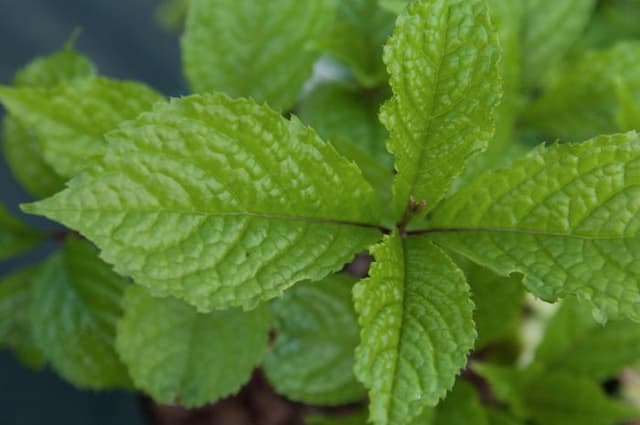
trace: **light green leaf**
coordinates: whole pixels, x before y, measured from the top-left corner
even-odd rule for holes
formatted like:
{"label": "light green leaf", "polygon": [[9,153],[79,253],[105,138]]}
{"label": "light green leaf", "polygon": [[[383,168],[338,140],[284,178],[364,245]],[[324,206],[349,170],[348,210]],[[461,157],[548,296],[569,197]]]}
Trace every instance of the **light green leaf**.
{"label": "light green leaf", "polygon": [[378,0],[339,0],[336,20],[325,47],[328,52],[347,65],[361,84],[366,87],[374,87],[385,83],[387,79],[387,73],[382,60],[382,48],[387,39],[391,35],[396,15],[379,6]]}
{"label": "light green leaf", "polygon": [[378,0],[380,7],[391,12],[396,14],[400,14],[411,0]]}
{"label": "light green leaf", "polygon": [[29,306],[31,302],[31,286],[35,268],[27,268],[12,273],[0,279],[0,347],[5,345],[12,349],[21,360],[30,367],[37,368],[42,367],[45,362],[43,355],[34,341],[29,313]]}
{"label": "light green leaf", "polygon": [[601,388],[595,383],[587,379],[574,377],[563,373],[545,373],[532,380],[526,387],[523,394],[526,405],[528,419],[535,425],[565,425],[569,424],[592,425],[615,425],[632,418],[637,417],[632,409],[610,399],[606,397]]}
{"label": "light green leaf", "polygon": [[41,241],[41,235],[36,231],[30,228],[19,219],[11,214],[4,205],[0,204],[0,260],[21,254],[32,248]]}
{"label": "light green leaf", "polygon": [[640,321],[640,239],[640,207],[638,189],[640,181],[640,137],[634,132],[610,136],[603,136],[578,144],[559,144],[538,149],[506,169],[485,173],[445,202],[433,215],[428,232],[433,240],[504,276],[517,272],[523,273],[525,286],[537,296],[549,302],[571,294],[591,304],[599,320],[620,315]]}
{"label": "light green leaf", "polygon": [[277,336],[272,350],[267,357],[264,366],[269,382],[275,387],[276,391],[290,399],[316,405],[340,405],[366,398],[366,392],[353,374],[353,361],[354,351],[359,342],[359,328],[351,297],[353,279],[343,274],[329,276],[316,283],[300,284],[285,293],[283,299],[277,302],[276,309],[278,316]]}
{"label": "light green leaf", "polygon": [[97,389],[130,386],[128,375],[114,348],[116,322],[121,314],[121,296],[128,281],[116,274],[98,258],[96,250],[86,242],[69,237],[65,242],[62,251],[52,255],[34,277],[30,309],[31,319],[35,341],[55,370],[67,380],[79,387]]}
{"label": "light green leaf", "polygon": [[600,380],[615,376],[623,367],[633,365],[640,357],[640,328],[636,323],[626,320],[609,321],[605,326],[595,323],[588,308],[575,302],[565,301],[546,328],[545,337],[537,351],[535,361],[549,370],[560,370],[577,375]]}
{"label": "light green leaf", "polygon": [[523,27],[523,35],[521,48],[522,60],[523,80],[525,87],[531,88],[544,77],[548,70],[561,60],[585,30],[593,12],[595,0],[524,0]]}
{"label": "light green leaf", "polygon": [[525,112],[525,119],[529,124],[546,132],[548,136],[569,140],[582,140],[599,135],[618,131],[616,116],[618,99],[616,85],[624,84],[630,97],[640,100],[640,41],[620,43],[608,49],[583,53],[554,74],[547,90]]}
{"label": "light green leaf", "polygon": [[426,406],[434,406],[454,384],[455,376],[465,364],[467,354],[472,347],[476,336],[472,318],[473,306],[464,276],[449,257],[423,237],[401,238],[396,232],[371,250],[376,261],[371,266],[369,278],[358,283],[354,288],[355,305],[361,327],[361,344],[356,351],[356,375],[370,391],[370,419],[377,425],[410,423]]}
{"label": "light green leaf", "polygon": [[487,416],[477,396],[476,391],[473,386],[465,381],[459,380],[452,391],[447,397],[435,410],[435,416],[431,423],[434,425],[489,425]]}
{"label": "light green leaf", "polygon": [[433,208],[446,193],[453,179],[460,174],[468,158],[473,154],[484,149],[493,132],[493,116],[501,94],[498,60],[500,55],[497,35],[491,24],[485,3],[480,0],[422,0],[410,4],[405,12],[398,19],[396,28],[384,51],[384,60],[391,76],[390,83],[395,94],[381,109],[380,118],[390,134],[388,149],[395,155],[397,174],[393,185],[395,214],[400,217],[413,199],[417,203],[426,202],[426,211]]}
{"label": "light green leaf", "polygon": [[464,272],[472,292],[472,297],[475,305],[474,318],[478,335],[475,348],[480,349],[496,339],[502,337],[515,327],[524,303],[524,289],[522,285],[522,277],[517,275],[506,277],[500,276],[489,270],[469,262],[463,265],[458,262],[458,264]]}
{"label": "light green leaf", "polygon": [[[64,179],[57,175],[49,165],[44,161],[38,139],[34,131],[26,126],[14,116],[9,115],[4,118],[2,125],[2,134],[4,153],[7,163],[15,177],[28,192],[38,198],[47,197],[60,190],[64,187]],[[74,51],[71,43],[67,43],[63,49],[47,56],[36,58],[22,69],[18,71],[15,77],[15,85],[19,87],[42,87],[53,86],[68,80],[87,77],[95,73],[95,69],[92,63],[85,57]]]}
{"label": "light green leaf", "polygon": [[143,111],[150,109],[151,105],[162,98],[159,94],[141,83],[109,80],[101,77],[95,77],[75,80],[58,86],[42,88],[38,87],[13,88],[5,87],[0,88],[0,99],[10,112],[29,127],[34,129],[38,137],[45,161],[61,176],[72,177],[86,166],[88,158],[103,153],[105,146],[103,135],[124,121],[133,119]]}
{"label": "light green leaf", "polygon": [[620,40],[628,40],[640,38],[640,28],[637,24],[640,20],[640,3],[636,0],[608,0],[599,2],[594,15],[585,33],[574,50],[584,50],[596,48],[606,48]]}
{"label": "light green leaf", "polygon": [[339,417],[331,417],[327,416],[315,415],[310,416],[305,419],[305,424],[308,425],[367,425],[367,419],[366,412],[362,411]]}
{"label": "light green leaf", "polygon": [[171,295],[184,299],[204,311],[232,306],[250,307],[281,294],[283,290],[304,279],[317,280],[338,269],[381,237],[377,227],[380,211],[375,195],[354,164],[339,156],[333,148],[295,118],[287,120],[266,106],[260,106],[249,100],[231,100],[222,94],[183,97],[161,105],[108,136],[111,142],[105,155],[83,174],[72,180],[67,190],[47,200],[25,207],[29,211],[47,216],[81,232],[100,247],[105,260],[114,264],[117,271],[150,288],[154,294]]}
{"label": "light green leaf", "polygon": [[252,97],[260,102],[265,101],[277,109],[286,110],[294,104],[306,80],[311,76],[313,64],[319,55],[318,47],[331,29],[335,13],[335,0],[302,1],[298,0],[272,0],[268,1],[242,0],[190,0],[185,33],[182,39],[183,62],[186,75],[194,92],[222,91],[234,97]]}
{"label": "light green leaf", "polygon": [[178,404],[188,407],[200,406],[235,392],[250,378],[252,370],[262,359],[265,352],[271,321],[267,309],[263,306],[248,312],[233,309],[205,314],[199,313],[191,306],[173,298],[154,298],[143,288],[137,285],[127,289],[123,304],[125,314],[119,323],[116,344],[118,352],[128,368],[136,387],[147,393],[158,402],[168,404]]}

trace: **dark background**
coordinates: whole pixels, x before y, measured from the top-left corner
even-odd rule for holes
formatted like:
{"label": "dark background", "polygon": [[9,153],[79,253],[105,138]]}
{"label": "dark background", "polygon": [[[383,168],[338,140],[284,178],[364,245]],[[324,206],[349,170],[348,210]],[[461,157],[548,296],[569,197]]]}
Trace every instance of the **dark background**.
{"label": "dark background", "polygon": [[[160,28],[154,19],[154,10],[161,0],[0,0],[0,84],[10,84],[17,69],[36,56],[52,52],[60,48],[76,27],[82,30],[76,46],[79,51],[87,55],[96,63],[100,74],[113,78],[141,80],[170,96],[184,93],[185,87],[181,74],[177,36]],[[79,392],[49,371],[33,372],[22,367],[8,351],[0,351],[0,425],[7,425],[117,425],[136,425],[144,423],[144,413],[141,408],[142,404],[136,395],[118,392]],[[21,189],[11,175],[0,153],[0,199],[11,211],[18,212],[18,203],[31,200],[29,195]],[[0,275],[43,257],[54,247],[45,245],[35,252],[14,260],[0,262]],[[43,226],[53,226],[30,216],[27,221]]]}

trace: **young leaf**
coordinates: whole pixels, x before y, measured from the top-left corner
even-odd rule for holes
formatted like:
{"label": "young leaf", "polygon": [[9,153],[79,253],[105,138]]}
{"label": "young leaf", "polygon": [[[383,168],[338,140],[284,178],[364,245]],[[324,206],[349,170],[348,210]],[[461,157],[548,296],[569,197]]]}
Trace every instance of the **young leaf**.
{"label": "young leaf", "polygon": [[618,99],[616,85],[624,84],[629,95],[636,99],[640,99],[640,41],[621,42],[610,49],[587,52],[577,57],[555,74],[548,88],[539,99],[534,102],[526,112],[525,119],[528,123],[546,132],[549,136],[569,140],[582,140],[602,134],[606,134],[618,131],[616,116]]}
{"label": "young leaf", "polygon": [[290,399],[310,404],[327,405],[343,404],[360,400],[365,398],[366,392],[353,374],[353,353],[359,342],[359,329],[351,298],[353,279],[343,274],[331,275],[317,283],[300,284],[285,293],[283,299],[277,302],[276,309],[278,316],[277,336],[272,350],[267,357],[264,366],[269,382],[275,387],[276,391]]}
{"label": "young leaf", "polygon": [[610,136],[602,136],[580,144],[559,144],[538,149],[506,169],[486,173],[445,202],[433,215],[428,232],[433,240],[504,276],[516,271],[524,274],[524,285],[537,296],[550,301],[569,295],[575,295],[591,304],[599,320],[622,315],[640,322],[640,270],[637,265],[640,254],[640,206],[638,194],[640,179],[640,137],[634,132]]}
{"label": "young leaf", "polygon": [[52,255],[34,277],[30,309],[31,319],[35,341],[55,370],[66,379],[79,387],[97,389],[117,387],[130,387],[130,382],[126,370],[115,352],[114,343],[116,322],[121,314],[121,296],[128,281],[116,274],[98,258],[96,250],[89,243],[71,238],[66,240],[62,251]]}
{"label": "young leaf", "polygon": [[11,113],[21,121],[36,131],[45,160],[61,176],[72,177],[86,166],[87,158],[102,153],[105,146],[103,135],[108,131],[113,129],[120,123],[134,118],[143,111],[150,109],[151,105],[162,98],[159,94],[141,83],[108,80],[100,77],[80,79],[53,87],[0,88],[0,99]]}
{"label": "young leaf", "polygon": [[[43,159],[39,141],[35,131],[24,124],[16,117],[12,115],[4,116],[2,127],[2,135],[5,159],[15,177],[28,192],[39,198],[50,196],[64,187],[64,179],[57,175],[49,165]],[[88,77],[95,73],[95,68],[89,60],[75,51],[69,42],[63,49],[48,56],[37,58],[16,73],[14,82],[17,87],[50,87],[69,80]]]}
{"label": "young leaf", "polygon": [[428,209],[433,208],[447,192],[452,180],[460,174],[468,158],[474,153],[484,149],[493,132],[493,116],[501,94],[498,60],[500,55],[497,36],[491,24],[485,3],[480,0],[421,0],[410,4],[407,9],[398,19],[395,31],[385,48],[384,59],[391,77],[390,82],[394,95],[381,109],[380,118],[390,134],[388,149],[395,155],[397,174],[393,185],[395,214],[400,218],[411,199],[419,203],[425,201]]}
{"label": "young leaf", "polygon": [[569,50],[584,31],[591,18],[595,4],[595,0],[525,0],[523,18],[523,37],[521,46],[523,78],[525,87],[532,88]]}
{"label": "young leaf", "polygon": [[423,237],[402,239],[396,232],[371,250],[376,260],[371,267],[369,278],[358,283],[354,288],[355,305],[361,327],[361,343],[356,352],[355,374],[370,391],[370,418],[376,425],[408,423],[426,407],[435,405],[454,384],[455,376],[465,364],[467,354],[472,347],[476,336],[472,319],[473,306],[468,287],[463,274],[446,254]]}
{"label": "young leaf", "polygon": [[19,219],[11,214],[4,205],[0,204],[0,260],[8,258],[12,256],[20,254],[34,247],[37,243],[41,241],[41,237],[39,233],[29,227]]}
{"label": "young leaf", "polygon": [[186,407],[197,407],[216,400],[236,391],[250,378],[252,370],[262,360],[266,347],[269,328],[271,323],[267,308],[261,307],[248,312],[233,309],[205,314],[199,313],[191,306],[173,298],[154,298],[142,287],[136,285],[128,288],[123,303],[125,314],[119,323],[116,344],[118,352],[128,368],[136,387],[151,395],[158,402],[168,404],[178,403]]}
{"label": "young leaf", "polygon": [[379,207],[375,195],[355,165],[337,154],[333,148],[295,118],[287,120],[269,108],[244,99],[234,100],[217,94],[185,97],[163,104],[109,135],[110,144],[106,154],[84,173],[71,181],[67,190],[47,200],[25,207],[29,211],[49,217],[81,232],[101,248],[103,258],[114,265],[119,273],[131,276],[157,294],[170,294],[183,299],[205,311],[233,306],[250,307],[281,294],[283,290],[304,279],[317,280],[339,269],[357,253],[378,240]]}
{"label": "young leaf", "polygon": [[222,91],[233,97],[252,97],[259,101],[265,101],[277,109],[286,110],[294,104],[306,80],[311,76],[313,64],[319,55],[317,47],[330,30],[335,15],[335,2],[331,0],[302,1],[298,0],[272,0],[268,1],[242,0],[190,0],[185,32],[182,41],[184,70],[193,90],[197,92]]}
{"label": "young leaf", "polygon": [[349,66],[358,81],[365,87],[374,87],[385,83],[388,77],[382,59],[382,47],[392,31],[396,16],[378,5],[378,0],[341,0],[338,5],[336,21],[334,25],[325,47],[328,52]]}
{"label": "young leaf", "polygon": [[636,323],[626,320],[609,321],[605,326],[598,324],[594,321],[590,311],[583,305],[566,300],[547,327],[544,338],[536,353],[535,361],[549,370],[561,370],[575,375],[600,380],[612,377],[624,367],[634,364],[640,357],[640,328]]}
{"label": "young leaf", "polygon": [[0,282],[0,346],[5,345],[12,349],[21,360],[30,367],[37,368],[42,367],[45,361],[42,353],[35,343],[32,332],[32,326],[29,315],[29,306],[31,302],[31,293],[32,279],[36,268],[27,268],[5,276]]}

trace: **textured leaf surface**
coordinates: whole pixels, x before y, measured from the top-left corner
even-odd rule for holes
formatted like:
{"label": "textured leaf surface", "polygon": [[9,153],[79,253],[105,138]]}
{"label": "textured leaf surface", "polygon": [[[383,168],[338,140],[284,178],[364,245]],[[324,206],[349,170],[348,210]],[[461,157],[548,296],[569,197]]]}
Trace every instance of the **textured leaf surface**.
{"label": "textured leaf surface", "polygon": [[561,370],[572,374],[600,380],[615,376],[623,367],[633,365],[640,357],[640,327],[635,323],[628,320],[609,321],[606,325],[596,324],[588,308],[574,302],[565,301],[560,309],[555,315],[545,330],[545,337],[537,351],[535,360],[549,370]]}
{"label": "textured leaf surface", "polygon": [[222,95],[194,95],[163,104],[111,134],[108,152],[93,167],[72,181],[67,191],[27,208],[80,231],[101,248],[103,258],[116,266],[118,272],[131,276],[157,294],[172,294],[204,310],[242,305],[249,306],[276,296],[296,282],[306,279],[317,280],[339,269],[357,253],[378,240],[379,207],[375,195],[354,164],[339,156],[334,149],[296,119],[286,120],[275,112],[250,100],[232,100]]}
{"label": "textured leaf surface", "polygon": [[[301,120],[318,131],[319,135],[333,144],[340,153],[350,159],[354,160],[377,193],[384,207],[391,204],[392,159],[384,146],[387,136],[387,132],[378,120],[378,109],[385,95],[384,91],[366,94],[340,83],[324,83],[317,86],[300,101],[299,114]],[[390,211],[385,211],[385,218],[392,215]]]}
{"label": "textured leaf surface", "polygon": [[460,174],[466,161],[472,154],[485,148],[493,132],[493,112],[499,102],[501,91],[498,62],[499,56],[498,38],[491,24],[484,2],[477,0],[424,0],[412,3],[398,19],[396,28],[384,51],[384,60],[391,76],[390,82],[394,95],[382,108],[380,118],[390,134],[389,149],[395,155],[397,173],[394,183],[394,210],[397,216],[401,216],[411,197],[418,202],[426,200],[428,209],[433,208],[447,192],[452,180]]}
{"label": "textured leaf surface", "polygon": [[30,308],[34,337],[39,347],[57,372],[78,387],[97,389],[117,387],[129,387],[130,383],[127,372],[117,356],[114,346],[116,320],[121,316],[121,296],[128,281],[116,274],[98,258],[96,250],[86,242],[68,237],[61,252],[52,255],[43,265],[34,278]]}
{"label": "textured leaf surface", "polygon": [[233,97],[252,97],[261,102],[265,101],[275,108],[285,110],[294,104],[306,80],[311,76],[313,64],[319,55],[318,45],[329,34],[335,14],[335,2],[331,0],[302,1],[296,0],[272,0],[268,1],[242,0],[191,0],[187,17],[186,30],[182,39],[183,59],[185,72],[194,92],[222,91]]}
{"label": "textured leaf surface", "polygon": [[434,240],[505,276],[513,272],[523,272],[525,285],[534,294],[547,301],[572,294],[594,306],[594,314],[601,320],[619,315],[626,316],[636,321],[640,320],[640,270],[636,261],[640,258],[638,184],[640,180],[640,141],[636,132],[611,136],[602,136],[580,144],[560,144],[538,149],[506,169],[486,173],[452,197],[433,214],[430,231]]}
{"label": "textured leaf surface", "polygon": [[382,48],[386,40],[391,34],[396,16],[378,4],[378,0],[341,0],[338,5],[336,21],[327,42],[326,50],[348,66],[361,84],[366,87],[373,87],[385,83],[387,79],[387,73],[382,60]]}
{"label": "textured leaf surface", "polygon": [[0,280],[0,347],[5,345],[12,349],[23,362],[32,367],[42,367],[45,360],[33,337],[29,309],[31,298],[32,279],[36,268],[28,268],[11,273]]}
{"label": "textured leaf surface", "polygon": [[472,292],[472,297],[475,305],[474,316],[478,338],[475,348],[480,349],[490,342],[503,336],[515,327],[524,303],[524,289],[522,285],[522,277],[517,275],[510,277],[500,276],[489,270],[471,263],[462,265],[458,261],[458,264],[464,272]]}
{"label": "textured leaf surface", "polygon": [[34,129],[38,137],[44,158],[60,176],[72,177],[86,166],[88,158],[103,152],[105,146],[103,135],[124,121],[133,119],[142,112],[151,108],[152,104],[162,98],[159,94],[141,83],[108,80],[100,77],[80,79],[53,87],[0,88],[0,99],[12,114],[29,127]]}
{"label": "textured leaf surface", "polygon": [[370,270],[370,278],[360,282],[354,288],[355,305],[361,327],[361,345],[357,348],[355,373],[370,391],[370,419],[377,424],[397,424],[408,423],[426,407],[435,405],[453,385],[456,374],[464,366],[467,353],[473,346],[475,335],[472,317],[473,306],[464,276],[451,259],[423,237],[402,239],[395,233],[371,250],[375,260]]}
{"label": "textured leaf surface", "polygon": [[[4,117],[2,125],[2,137],[5,159],[12,172],[23,187],[34,196],[40,198],[49,196],[63,188],[64,184],[64,179],[57,175],[49,165],[45,162],[36,133],[25,125],[14,116],[9,115]],[[94,74],[95,70],[93,64],[83,56],[73,50],[72,46],[68,44],[61,50],[50,55],[34,59],[16,74],[14,82],[17,87],[49,87],[71,79],[87,77]]]}
{"label": "textured leaf surface", "polygon": [[0,260],[23,253],[32,248],[42,239],[39,233],[29,227],[19,219],[11,214],[1,203],[0,205]]}
{"label": "textured leaf surface", "polygon": [[267,309],[262,307],[246,312],[234,309],[203,314],[198,312],[191,306],[174,298],[154,298],[143,288],[137,285],[128,288],[123,304],[125,314],[118,325],[117,350],[128,368],[136,387],[151,395],[158,402],[169,404],[177,403],[187,407],[197,407],[237,391],[250,377],[252,370],[261,360],[265,352],[269,328],[271,323]]}
{"label": "textured leaf surface", "polygon": [[366,392],[353,374],[353,361],[354,351],[359,342],[359,328],[351,297],[353,279],[345,275],[331,275],[319,282],[301,284],[286,292],[282,300],[277,301],[276,308],[278,317],[277,336],[272,350],[267,357],[264,366],[269,381],[279,393],[290,399],[316,405],[329,405],[344,404],[366,398]]}
{"label": "textured leaf surface", "polygon": [[522,58],[523,79],[526,87],[531,87],[543,77],[569,50],[582,34],[590,21],[595,4],[595,0],[524,0],[523,27],[523,35],[521,48]]}
{"label": "textured leaf surface", "polygon": [[599,135],[618,131],[616,120],[617,104],[618,100],[616,87],[619,83],[625,85],[629,96],[635,99],[640,99],[640,41],[630,41],[617,44],[609,49],[587,52],[577,57],[554,75],[548,88],[544,93],[526,112],[526,120],[531,124],[546,132],[548,136],[569,140],[582,140]]}

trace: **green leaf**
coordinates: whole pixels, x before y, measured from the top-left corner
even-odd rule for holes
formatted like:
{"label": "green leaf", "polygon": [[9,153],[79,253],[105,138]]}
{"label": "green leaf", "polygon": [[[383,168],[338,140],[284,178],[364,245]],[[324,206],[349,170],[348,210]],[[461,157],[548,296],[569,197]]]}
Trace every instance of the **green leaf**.
{"label": "green leaf", "polygon": [[568,140],[582,140],[599,135],[618,131],[616,117],[618,100],[616,86],[624,83],[630,97],[640,100],[640,41],[618,43],[610,49],[587,52],[577,57],[554,74],[547,90],[525,112],[525,121],[545,132],[550,136]]}
{"label": "green leaf", "polygon": [[433,215],[428,232],[433,240],[504,276],[517,272],[523,273],[525,286],[538,297],[551,302],[571,294],[591,304],[599,320],[620,315],[640,321],[640,270],[637,266],[640,258],[638,184],[640,180],[640,141],[636,132],[610,136],[602,136],[580,144],[559,144],[537,149],[509,168],[486,173],[445,202]]}
{"label": "green leaf", "polygon": [[[15,177],[29,193],[38,198],[47,197],[60,190],[64,187],[64,179],[57,175],[49,165],[44,161],[38,138],[34,130],[29,128],[14,116],[9,115],[4,118],[2,125],[2,134],[4,153],[7,163]],[[36,58],[22,69],[18,71],[15,77],[15,85],[19,87],[43,87],[54,86],[68,80],[87,77],[95,73],[95,69],[92,63],[85,57],[74,51],[71,43],[67,43],[63,49],[47,56]]]}
{"label": "green leaf", "polygon": [[626,366],[634,365],[640,357],[640,328],[636,323],[626,320],[609,321],[605,326],[595,323],[588,308],[574,302],[565,301],[560,309],[552,319],[546,329],[544,338],[536,353],[535,361],[550,370],[559,370],[576,375],[599,380],[603,380],[614,376]]}
{"label": "green leaf", "polygon": [[32,328],[29,312],[31,300],[32,279],[36,268],[26,268],[10,274],[0,280],[0,346],[5,345],[12,349],[20,359],[27,365],[34,368],[41,368],[45,362],[43,355],[37,346],[33,337]]}
{"label": "green leaf", "polygon": [[339,417],[333,417],[318,415],[314,415],[310,416],[305,419],[305,425],[367,425],[367,419],[366,412],[362,411]]}
{"label": "green leaf", "polygon": [[327,42],[325,48],[328,52],[347,65],[361,84],[366,87],[374,87],[385,83],[388,77],[382,59],[382,48],[387,39],[391,35],[396,15],[379,6],[378,0],[341,0],[338,5],[336,21]]}
{"label": "green leaf", "polygon": [[436,408],[434,418],[431,423],[434,425],[489,425],[487,416],[477,396],[475,388],[470,384],[460,379],[456,384],[453,390],[441,404]]}
{"label": "green leaf", "polygon": [[525,87],[531,88],[545,76],[546,72],[562,59],[585,30],[594,10],[595,0],[524,0],[523,33],[521,49],[522,57],[523,80]]}
{"label": "green leaf", "polygon": [[190,0],[185,33],[182,39],[183,62],[186,75],[194,92],[222,91],[233,97],[252,97],[261,102],[265,101],[277,109],[286,110],[294,104],[305,82],[312,74],[312,66],[319,55],[317,47],[330,31],[335,13],[335,0],[300,1],[296,0],[274,0],[257,2],[253,0]]}
{"label": "green leaf", "polygon": [[378,0],[380,7],[395,14],[399,14],[405,9],[407,5],[411,0]]}
{"label": "green leaf", "polygon": [[631,408],[607,398],[599,386],[590,380],[571,376],[563,373],[545,373],[539,376],[526,386],[523,396],[527,407],[527,417],[536,425],[565,425],[570,424],[593,425],[615,425],[637,416]]}
{"label": "green leaf", "polygon": [[165,0],[155,9],[155,17],[159,24],[165,29],[171,31],[182,31],[185,24],[189,4],[189,0]]}
{"label": "green leaf", "polygon": [[[389,206],[391,201],[392,159],[384,146],[387,135],[386,131],[378,120],[378,109],[385,91],[363,92],[340,83],[321,83],[300,101],[299,114],[301,120],[318,131],[319,135],[332,143],[341,154],[355,161],[361,169],[365,178],[377,192],[383,206]],[[391,212],[385,212],[385,219]]]}
{"label": "green leaf", "polygon": [[427,406],[434,406],[454,384],[455,376],[465,364],[467,354],[472,347],[476,337],[472,317],[473,306],[465,277],[449,257],[423,237],[402,238],[396,232],[371,250],[376,261],[371,266],[369,278],[358,283],[354,289],[355,304],[361,327],[361,344],[356,351],[355,374],[370,391],[370,418],[376,425],[408,423]]}
{"label": "green leaf", "polygon": [[427,210],[432,209],[446,193],[453,179],[460,174],[468,158],[473,154],[484,149],[493,132],[493,116],[501,94],[498,60],[500,55],[497,35],[491,24],[485,3],[480,0],[422,0],[410,4],[405,12],[398,19],[395,31],[385,48],[384,59],[391,77],[390,82],[394,95],[381,109],[380,118],[390,134],[388,149],[395,155],[397,174],[393,185],[395,214],[400,217],[412,200],[418,203],[426,202]]}
{"label": "green leaf", "polygon": [[33,247],[41,241],[41,235],[36,231],[30,228],[19,219],[11,214],[4,205],[0,204],[0,260],[24,253]]}
{"label": "green leaf", "polygon": [[47,216],[81,232],[100,247],[105,260],[114,264],[117,271],[150,288],[154,294],[171,295],[184,299],[204,311],[235,306],[250,307],[281,294],[283,290],[304,279],[317,280],[338,269],[378,239],[379,208],[375,195],[354,164],[339,156],[333,148],[295,118],[287,120],[266,106],[260,106],[249,100],[232,100],[220,94],[189,96],[156,106],[153,112],[144,114],[109,135],[110,144],[106,154],[84,173],[71,181],[67,190],[47,200],[25,207],[30,212]]}
{"label": "green leaf", "polygon": [[640,96],[635,97],[633,91],[621,79],[616,79],[615,81],[618,99],[618,110],[616,116],[616,122],[620,131],[639,130],[640,132]]}
{"label": "green leaf", "polygon": [[114,349],[115,325],[122,312],[120,306],[122,294],[127,283],[126,279],[117,275],[98,258],[95,248],[86,242],[69,237],[65,242],[63,249],[49,258],[34,277],[30,309],[34,338],[47,359],[58,373],[78,387],[97,389],[130,387],[130,382],[127,373]]}
{"label": "green leaf", "polygon": [[195,407],[203,405],[235,392],[250,378],[252,370],[262,359],[265,352],[271,321],[267,309],[262,307],[246,312],[234,309],[203,314],[196,311],[192,306],[173,298],[154,298],[142,287],[135,285],[127,289],[123,304],[125,314],[119,323],[116,344],[118,352],[128,368],[136,387],[147,393],[158,402],[168,404],[178,403],[186,407]]}
{"label": "green leaf", "polygon": [[0,99],[12,114],[35,131],[38,136],[45,161],[61,176],[72,177],[86,166],[88,158],[103,153],[105,146],[103,135],[117,126],[121,122],[132,119],[142,112],[149,109],[153,103],[161,99],[159,94],[141,83],[109,80],[101,77],[95,77],[76,80],[53,87],[0,88]]}
{"label": "green leaf", "polygon": [[509,277],[500,276],[485,268],[469,263],[463,265],[457,262],[463,271],[470,286],[475,307],[474,316],[478,338],[475,345],[478,350],[491,342],[503,336],[513,329],[520,315],[524,302],[524,290],[522,286],[522,277],[516,275]]}
{"label": "green leaf", "polygon": [[486,410],[488,422],[489,425],[522,425],[522,423],[518,420],[502,410],[498,410],[497,408],[487,408]]}
{"label": "green leaf", "polygon": [[606,48],[618,41],[625,40],[636,39],[640,37],[640,28],[637,24],[640,19],[640,3],[636,0],[608,0],[604,2],[599,2],[594,15],[585,33],[574,50],[584,50],[596,48]]}
{"label": "green leaf", "polygon": [[359,342],[359,327],[351,299],[351,292],[354,280],[346,275],[341,274],[329,276],[319,282],[301,284],[286,292],[282,300],[277,302],[276,309],[278,316],[277,337],[272,350],[267,357],[264,366],[269,382],[275,387],[276,391],[290,399],[316,405],[340,405],[360,400],[366,398],[366,392],[353,374],[353,361],[354,351]]}

